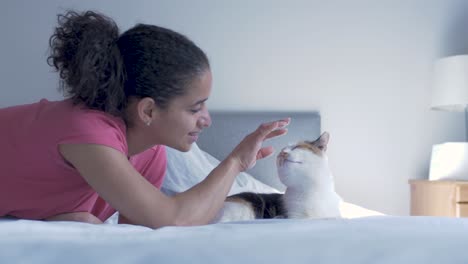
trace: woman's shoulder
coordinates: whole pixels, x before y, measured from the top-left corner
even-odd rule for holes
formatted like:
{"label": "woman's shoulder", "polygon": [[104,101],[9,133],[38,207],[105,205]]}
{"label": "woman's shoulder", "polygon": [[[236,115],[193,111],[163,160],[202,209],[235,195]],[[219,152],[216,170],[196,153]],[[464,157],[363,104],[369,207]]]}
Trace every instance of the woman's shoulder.
{"label": "woman's shoulder", "polygon": [[74,104],[71,99],[67,99],[55,101],[50,101],[45,98],[34,103],[19,105],[6,108],[0,109],[0,122],[9,124],[7,134],[14,136],[21,141],[36,141],[39,134],[42,142],[52,145],[68,143],[99,144],[113,147],[122,152],[127,152],[126,133],[126,126],[124,121],[120,118],[104,112],[90,109],[80,104]]}
{"label": "woman's shoulder", "polygon": [[70,99],[64,99],[66,100],[56,101],[41,100],[42,108],[38,111],[37,115],[42,117],[43,120],[47,119],[53,122],[49,124],[61,127],[65,130],[70,130],[82,133],[97,133],[115,130],[119,131],[125,135],[126,125],[122,118],[110,114],[99,110],[90,109],[82,104],[76,104]]}
{"label": "woman's shoulder", "polygon": [[125,153],[127,151],[126,134],[126,129],[125,122],[120,118],[102,111],[90,109],[80,104],[74,104],[72,100],[67,99],[60,101],[41,101],[44,105],[42,112],[38,114],[45,122],[52,133],[57,134],[58,144],[65,144],[69,143],[78,144],[96,144],[109,146]]}
{"label": "woman's shoulder", "polygon": [[125,128],[125,123],[122,118],[110,114],[102,111],[90,109],[82,104],[76,104],[70,99],[52,101],[45,99],[41,99],[41,100],[31,103],[24,104],[6,107],[0,109],[0,115],[5,118],[19,121],[22,120],[26,122],[30,125],[37,126],[41,126],[45,127],[50,126],[57,127],[55,126],[71,127],[74,129],[85,128],[89,126],[94,128],[99,127],[113,127],[124,130]]}

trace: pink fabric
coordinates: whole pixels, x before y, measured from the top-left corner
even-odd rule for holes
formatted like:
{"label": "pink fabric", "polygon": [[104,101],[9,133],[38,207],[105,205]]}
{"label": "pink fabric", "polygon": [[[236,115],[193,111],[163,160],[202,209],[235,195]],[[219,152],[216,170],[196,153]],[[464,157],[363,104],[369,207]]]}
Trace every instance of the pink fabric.
{"label": "pink fabric", "polygon": [[[110,205],[98,196],[77,171],[64,160],[58,149],[58,145],[64,143],[87,143],[104,145],[115,149],[127,155],[126,131],[125,124],[121,119],[99,111],[91,110],[78,106],[73,106],[70,100],[51,102],[44,99],[37,103],[0,109],[0,129],[2,136],[0,140],[0,216],[9,215],[20,218],[33,219],[41,219],[61,213],[74,212],[90,212],[103,221],[112,215],[115,211]],[[156,187],[160,189],[166,170],[166,152],[164,146],[155,146],[130,158],[131,164],[150,182]]]}

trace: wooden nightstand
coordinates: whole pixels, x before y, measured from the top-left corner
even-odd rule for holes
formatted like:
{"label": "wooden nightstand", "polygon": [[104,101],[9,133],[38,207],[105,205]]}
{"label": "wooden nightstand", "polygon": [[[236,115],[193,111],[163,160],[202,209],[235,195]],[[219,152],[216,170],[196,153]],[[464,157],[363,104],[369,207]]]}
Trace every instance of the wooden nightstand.
{"label": "wooden nightstand", "polygon": [[468,181],[440,181],[418,180],[409,180],[411,191],[411,215],[439,216],[462,217],[468,217]]}

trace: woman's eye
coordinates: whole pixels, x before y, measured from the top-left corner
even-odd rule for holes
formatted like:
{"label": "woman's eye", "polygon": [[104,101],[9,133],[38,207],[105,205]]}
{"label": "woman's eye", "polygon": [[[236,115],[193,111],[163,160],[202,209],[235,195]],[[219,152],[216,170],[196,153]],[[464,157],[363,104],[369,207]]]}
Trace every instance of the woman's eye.
{"label": "woman's eye", "polygon": [[202,103],[201,103],[197,105],[196,106],[195,104],[196,108],[190,109],[190,112],[194,114],[195,114],[201,111],[205,106],[204,102]]}

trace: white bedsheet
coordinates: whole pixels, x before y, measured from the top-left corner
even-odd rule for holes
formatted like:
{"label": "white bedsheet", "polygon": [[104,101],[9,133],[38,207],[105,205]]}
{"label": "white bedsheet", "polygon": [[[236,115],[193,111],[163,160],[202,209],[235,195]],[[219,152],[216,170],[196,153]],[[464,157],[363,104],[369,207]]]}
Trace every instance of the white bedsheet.
{"label": "white bedsheet", "polygon": [[468,263],[468,219],[425,217],[403,217],[376,216],[350,219],[292,220],[281,219],[219,224],[191,227],[167,227],[155,230],[139,226],[106,224],[96,225],[72,222],[48,222],[4,219],[0,220],[0,263],[169,263],[234,263],[238,264],[255,263],[453,263]]}

